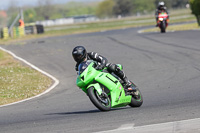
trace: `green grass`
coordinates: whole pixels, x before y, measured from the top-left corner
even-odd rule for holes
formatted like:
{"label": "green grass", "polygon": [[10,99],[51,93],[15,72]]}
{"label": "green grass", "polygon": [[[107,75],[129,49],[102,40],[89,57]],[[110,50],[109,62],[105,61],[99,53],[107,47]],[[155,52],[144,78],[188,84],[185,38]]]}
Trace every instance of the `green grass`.
{"label": "green grass", "polygon": [[8,104],[14,102],[28,98],[32,97],[39,94],[43,92],[52,84],[52,80],[49,78],[43,75],[37,71],[27,66],[22,65],[22,64],[17,61],[10,55],[0,50],[0,105]]}

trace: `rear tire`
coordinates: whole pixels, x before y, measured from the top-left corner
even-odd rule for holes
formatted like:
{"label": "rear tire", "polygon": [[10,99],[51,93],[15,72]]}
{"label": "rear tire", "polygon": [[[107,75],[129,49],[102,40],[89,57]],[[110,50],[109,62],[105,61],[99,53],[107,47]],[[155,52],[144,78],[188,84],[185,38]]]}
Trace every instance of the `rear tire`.
{"label": "rear tire", "polygon": [[93,88],[95,87],[90,87],[88,90],[88,95],[91,101],[99,110],[104,111],[109,111],[111,108],[111,103],[110,99],[105,92],[102,92],[102,95],[97,94],[99,93]]}
{"label": "rear tire", "polygon": [[139,89],[137,88],[136,87],[136,92],[133,93],[137,93],[136,97],[135,95],[132,95],[131,102],[129,105],[129,106],[134,107],[140,107],[143,103],[143,98],[141,93]]}

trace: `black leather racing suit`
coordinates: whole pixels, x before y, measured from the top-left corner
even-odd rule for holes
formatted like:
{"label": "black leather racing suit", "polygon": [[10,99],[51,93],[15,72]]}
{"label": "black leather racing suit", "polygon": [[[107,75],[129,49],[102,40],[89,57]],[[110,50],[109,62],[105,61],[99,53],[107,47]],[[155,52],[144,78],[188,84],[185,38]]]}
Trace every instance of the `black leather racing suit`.
{"label": "black leather racing suit", "polygon": [[[108,72],[111,73],[112,73],[112,72],[116,75],[121,79],[124,81],[125,85],[129,84],[129,82],[125,74],[121,69],[120,71],[120,68],[115,64],[108,63],[108,60],[104,57],[95,52],[91,52],[87,53],[87,60],[92,60],[96,61],[101,64],[103,70],[104,67],[108,67]],[[78,67],[81,62],[78,62],[76,65],[75,69],[77,70],[75,71],[78,71]]]}
{"label": "black leather racing suit", "polygon": [[168,14],[168,20],[169,18],[169,14],[167,10],[167,7],[163,6],[158,6],[155,13],[156,21],[157,24],[159,12],[160,14],[163,10],[164,11]]}

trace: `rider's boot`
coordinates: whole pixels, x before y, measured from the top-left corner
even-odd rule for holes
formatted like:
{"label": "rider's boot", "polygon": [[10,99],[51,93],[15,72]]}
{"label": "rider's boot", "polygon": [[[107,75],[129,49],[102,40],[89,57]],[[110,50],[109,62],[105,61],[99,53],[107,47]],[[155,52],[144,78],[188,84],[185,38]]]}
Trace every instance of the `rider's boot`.
{"label": "rider's boot", "polygon": [[157,21],[156,26],[157,28],[159,25],[159,21]]}
{"label": "rider's boot", "polygon": [[134,87],[130,81],[129,81],[127,77],[126,77],[123,79],[124,83],[124,87],[125,91],[136,91],[135,87]]}

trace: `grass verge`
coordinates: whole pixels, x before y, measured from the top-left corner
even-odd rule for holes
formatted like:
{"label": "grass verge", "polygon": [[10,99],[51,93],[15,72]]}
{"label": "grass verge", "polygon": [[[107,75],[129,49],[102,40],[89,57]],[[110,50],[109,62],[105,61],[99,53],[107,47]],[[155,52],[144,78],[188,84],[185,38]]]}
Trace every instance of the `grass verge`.
{"label": "grass verge", "polygon": [[[200,31],[200,26],[199,28],[197,23],[190,23],[192,24],[187,24],[173,25],[169,25],[167,28],[167,32],[172,31],[178,31],[191,30],[195,30],[199,29]],[[160,32],[160,29],[157,27],[153,28],[151,28],[140,31],[142,32]]]}
{"label": "grass verge", "polygon": [[12,56],[5,52],[0,50],[0,105],[3,105],[29,98],[39,94],[43,92],[52,84],[52,80],[39,72],[27,66],[23,65],[19,62],[15,60]]}

